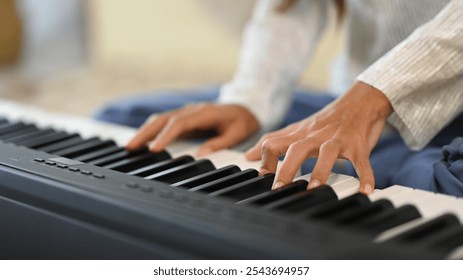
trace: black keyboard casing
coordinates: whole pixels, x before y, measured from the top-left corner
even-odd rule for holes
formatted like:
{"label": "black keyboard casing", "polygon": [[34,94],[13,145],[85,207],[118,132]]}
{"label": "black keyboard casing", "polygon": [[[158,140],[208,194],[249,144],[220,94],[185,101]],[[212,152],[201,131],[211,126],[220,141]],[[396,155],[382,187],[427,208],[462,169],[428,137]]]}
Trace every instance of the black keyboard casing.
{"label": "black keyboard casing", "polygon": [[[216,197],[212,198],[180,188],[80,162],[74,162],[64,168],[58,156],[0,142],[0,258],[5,259],[434,259],[438,257],[414,247],[375,244],[362,234],[326,224],[297,220],[283,213],[264,211],[252,206],[235,204],[227,199]],[[100,175],[99,178],[73,171],[69,167]]]}

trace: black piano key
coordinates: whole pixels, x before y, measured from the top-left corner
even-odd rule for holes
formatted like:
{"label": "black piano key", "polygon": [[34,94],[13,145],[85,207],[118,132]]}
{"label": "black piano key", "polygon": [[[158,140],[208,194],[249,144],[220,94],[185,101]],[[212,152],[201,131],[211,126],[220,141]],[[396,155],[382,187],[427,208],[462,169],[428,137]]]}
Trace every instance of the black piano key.
{"label": "black piano key", "polygon": [[0,128],[6,125],[11,124],[15,121],[10,121],[4,118],[2,118],[2,122],[0,124]]}
{"label": "black piano key", "polygon": [[267,191],[257,195],[237,202],[237,204],[251,204],[262,205],[270,203],[284,198],[299,192],[306,191],[308,183],[306,180],[297,180],[281,188],[274,190]]}
{"label": "black piano key", "polygon": [[463,246],[463,226],[459,226],[450,228],[438,234],[433,235],[432,237],[427,240],[425,246],[434,250],[438,250],[445,253],[450,253],[454,249],[458,247]]}
{"label": "black piano key", "polygon": [[14,122],[6,121],[0,124],[0,129],[2,129],[7,126],[18,123],[22,123],[23,122],[12,121]]}
{"label": "black piano key", "polygon": [[111,154],[89,161],[89,163],[98,166],[103,166],[115,163],[115,162],[131,158],[140,155],[144,154],[148,154],[150,153],[148,149],[149,148],[143,148],[138,150],[132,151],[124,150]]}
{"label": "black piano key", "polygon": [[460,226],[459,220],[455,215],[451,214],[444,214],[415,227],[410,230],[396,236],[384,242],[387,243],[391,242],[406,243],[413,243],[426,241],[426,239],[430,238],[434,235],[449,229]]}
{"label": "black piano key", "polygon": [[215,167],[210,160],[202,159],[197,161],[178,166],[155,174],[146,177],[144,179],[161,181],[170,184],[189,178],[208,172],[215,169]]}
{"label": "black piano key", "polygon": [[77,160],[83,162],[89,162],[109,155],[112,154],[118,153],[125,150],[123,147],[114,146],[110,146],[105,148],[104,148],[75,158],[75,160]]}
{"label": "black piano key", "polygon": [[53,154],[54,152],[77,145],[85,141],[81,136],[77,135],[75,135],[75,136],[65,140],[50,144],[45,146],[41,146],[40,149],[41,151]]}
{"label": "black piano key", "polygon": [[190,189],[209,182],[240,172],[242,170],[238,166],[234,165],[229,165],[224,167],[204,173],[175,183],[170,186],[176,187],[181,186],[181,187]]}
{"label": "black piano key", "polygon": [[30,125],[30,126],[17,130],[1,135],[0,136],[0,140],[4,141],[5,142],[9,142],[9,140],[32,132],[37,131],[40,129],[34,126],[35,125]]}
{"label": "black piano key", "polygon": [[54,130],[50,128],[46,129],[43,129],[30,132],[23,135],[12,138],[8,140],[8,142],[18,144],[16,145],[21,145],[22,143],[30,140],[33,139],[47,135],[48,135],[54,132]]}
{"label": "black piano key", "polygon": [[98,138],[90,138],[77,145],[54,152],[54,154],[64,157],[71,158],[77,157],[109,146],[116,146],[115,142],[111,140],[102,140]]}
{"label": "black piano key", "polygon": [[[14,123],[6,122],[7,123],[0,124],[0,135],[4,134],[4,129],[14,125],[18,125],[18,123]],[[23,125],[25,124],[23,123],[19,123]],[[5,132],[8,133],[9,133],[9,131]]]}
{"label": "black piano key", "polygon": [[224,189],[218,190],[207,195],[213,197],[217,196],[226,197],[233,200],[237,201],[245,199],[259,194],[267,191],[272,189],[271,188],[276,174],[267,174],[263,176],[259,176],[251,179],[231,186]]}
{"label": "black piano key", "polygon": [[140,168],[144,166],[170,159],[172,158],[169,153],[165,151],[160,151],[162,152],[154,153],[140,154],[140,155],[118,161],[111,164],[102,166],[102,167],[122,172],[129,172]]}
{"label": "black piano key", "polygon": [[421,214],[415,206],[409,205],[404,205],[396,209],[391,209],[382,213],[379,215],[365,219],[363,221],[356,223],[353,227],[370,233],[375,235],[392,228],[403,224],[411,221],[417,219],[421,218]]}
{"label": "black piano key", "polygon": [[210,193],[236,184],[254,178],[258,176],[258,171],[254,169],[248,169],[241,171],[224,177],[189,189],[190,191],[194,191],[205,192]]}
{"label": "black piano key", "polygon": [[331,217],[330,221],[337,223],[335,224],[353,226],[358,223],[364,220],[369,218],[376,217],[381,214],[386,212],[386,211],[395,209],[393,205],[389,200],[385,199],[381,199],[354,210],[349,209],[349,211],[345,211],[336,213],[335,217]]}
{"label": "black piano key", "polygon": [[365,194],[357,193],[352,195],[338,201],[333,201],[325,204],[301,214],[307,218],[320,220],[332,219],[337,217],[341,214],[346,211],[355,211],[364,207],[372,203]]}
{"label": "black piano key", "polygon": [[0,135],[2,135],[16,131],[32,125],[27,125],[21,122],[17,123],[6,123],[2,125],[0,125]]}
{"label": "black piano key", "polygon": [[167,170],[187,163],[194,162],[194,158],[190,156],[185,155],[177,158],[163,161],[152,164],[136,169],[127,173],[130,175],[133,175],[141,177],[145,177]]}
{"label": "black piano key", "polygon": [[21,145],[34,149],[38,149],[44,146],[49,145],[62,141],[69,139],[77,135],[78,134],[70,134],[66,132],[60,131],[52,133],[53,134],[47,135],[26,141],[22,142]]}
{"label": "black piano key", "polygon": [[321,205],[330,202],[339,200],[334,190],[330,186],[326,185],[322,185],[314,189],[302,191],[294,194],[272,202],[264,205],[261,209],[270,210],[274,210],[297,213],[304,210],[311,209],[312,207]]}

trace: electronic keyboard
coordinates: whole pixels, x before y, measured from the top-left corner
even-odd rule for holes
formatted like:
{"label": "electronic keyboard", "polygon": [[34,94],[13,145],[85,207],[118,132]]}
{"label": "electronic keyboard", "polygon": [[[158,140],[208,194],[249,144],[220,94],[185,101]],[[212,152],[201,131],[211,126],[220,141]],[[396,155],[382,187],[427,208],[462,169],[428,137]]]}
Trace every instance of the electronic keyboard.
{"label": "electronic keyboard", "polygon": [[196,146],[186,142],[176,143],[160,153],[151,153],[145,148],[130,153],[122,147],[135,133],[134,129],[97,122],[83,118],[53,113],[3,100],[0,105],[0,258],[5,259],[458,259],[463,258],[463,200],[452,196],[417,190],[403,186],[392,186],[367,196],[358,192],[358,179],[340,174],[331,174],[326,184],[314,190],[306,191],[309,174],[298,177],[290,184],[276,191],[270,190],[274,175],[257,176],[258,163],[245,161],[241,153],[229,150],[216,153],[207,158],[194,158]]}

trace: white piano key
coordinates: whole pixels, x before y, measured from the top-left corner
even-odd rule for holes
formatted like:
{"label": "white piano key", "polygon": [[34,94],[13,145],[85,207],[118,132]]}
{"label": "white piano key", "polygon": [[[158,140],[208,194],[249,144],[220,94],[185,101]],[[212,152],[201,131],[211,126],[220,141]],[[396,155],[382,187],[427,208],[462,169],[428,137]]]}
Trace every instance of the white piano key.
{"label": "white piano key", "polygon": [[454,214],[463,224],[463,203],[454,197],[441,194],[436,194],[431,192],[413,189],[409,192],[390,200],[397,206],[408,204],[414,205],[418,209],[422,216],[421,218],[399,226],[388,230],[379,235],[376,240],[379,242],[389,239],[417,226],[430,220],[446,213]]}
{"label": "white piano key", "polygon": [[463,258],[463,246],[458,246],[460,247],[455,248],[448,254],[447,259],[452,260],[462,260]]}
{"label": "white piano key", "polygon": [[408,189],[412,190],[408,192],[404,192],[400,194],[395,196],[389,197],[387,198],[396,206],[401,206],[408,203],[415,204],[415,202],[422,201],[426,201],[427,197],[433,197],[434,193],[427,191],[420,190],[409,188]]}
{"label": "white piano key", "polygon": [[[416,201],[418,207],[422,213],[423,217],[429,217],[438,214],[449,213],[453,214],[458,217],[459,221],[463,223],[463,202],[459,201],[453,197],[445,195],[439,194],[434,194],[431,196],[425,197],[424,199]],[[412,204],[415,202],[411,202]]]}
{"label": "white piano key", "polygon": [[[309,182],[310,182],[311,174],[313,173],[309,173],[307,174],[306,174],[299,176],[294,179],[294,181],[299,180],[305,180]],[[331,176],[335,175],[335,173],[330,173],[329,178],[328,176],[327,183],[330,180]]]}
{"label": "white piano key", "polygon": [[[351,179],[353,177],[341,174],[338,174],[331,172],[328,177],[327,180],[326,184],[330,185],[334,183],[341,182]],[[311,175],[313,173],[309,173],[295,178],[295,180],[303,180],[310,181]]]}
{"label": "white piano key", "polygon": [[261,164],[260,161],[247,161],[243,153],[231,150],[222,150],[210,154],[205,157],[209,159],[214,163],[214,165],[218,168],[228,165],[233,164],[238,165],[242,170],[250,168],[256,169],[258,170]]}
{"label": "white piano key", "polygon": [[176,157],[184,155],[188,155],[195,156],[199,148],[199,145],[194,144],[184,141],[177,141],[171,144],[170,144],[167,150],[173,157]]}
{"label": "white piano key", "polygon": [[299,180],[306,180],[308,182],[310,181],[311,173],[307,174],[305,174],[295,178],[294,181]]}
{"label": "white piano key", "polygon": [[463,207],[462,202],[460,202],[454,207],[451,208],[453,209],[449,212],[457,216],[462,224],[463,224]]}
{"label": "white piano key", "polygon": [[382,190],[381,191],[375,190],[375,192],[369,195],[369,199],[372,201],[376,201],[377,200],[386,198],[391,199],[398,196],[403,195],[403,194],[414,190],[411,188],[398,185],[394,185],[394,186],[389,187]]}
{"label": "white piano key", "polygon": [[420,218],[419,218],[406,223],[405,223],[401,225],[387,230],[381,233],[375,238],[374,242],[383,242],[401,234],[418,226],[428,221],[430,219]]}
{"label": "white piano key", "polygon": [[326,184],[331,186],[337,184],[354,179],[355,179],[354,177],[342,174],[332,173],[331,173],[327,180]]}
{"label": "white piano key", "polygon": [[[328,178],[326,184],[332,186],[339,199],[341,199],[358,192],[359,185],[359,181],[355,178],[347,175],[334,173],[330,173]],[[303,180],[310,181],[311,173],[296,178],[295,180]]]}
{"label": "white piano key", "polygon": [[353,177],[350,177],[350,179],[341,181],[339,182],[335,182],[331,185],[340,200],[351,195],[358,192],[359,188],[359,180]]}
{"label": "white piano key", "polygon": [[416,189],[412,189],[412,191],[403,194],[399,196],[393,197],[388,197],[395,206],[401,206],[405,204],[410,204],[415,206],[420,212],[422,216],[426,219],[430,219],[442,214],[447,213],[455,213],[455,215],[459,216],[459,219],[463,221],[463,215],[458,214],[462,211],[463,203],[458,203],[457,199],[451,196],[436,194],[432,192],[421,190]]}

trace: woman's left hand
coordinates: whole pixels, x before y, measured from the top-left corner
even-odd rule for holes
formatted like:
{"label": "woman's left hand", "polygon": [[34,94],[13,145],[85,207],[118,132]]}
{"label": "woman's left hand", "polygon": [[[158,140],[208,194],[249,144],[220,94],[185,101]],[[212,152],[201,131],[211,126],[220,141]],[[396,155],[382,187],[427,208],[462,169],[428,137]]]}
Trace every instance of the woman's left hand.
{"label": "woman's left hand", "polygon": [[[346,94],[330,104],[317,113],[303,120],[288,126],[280,130],[266,134],[261,138],[257,144],[246,152],[246,157],[250,160],[262,160],[260,174],[277,173],[272,189],[278,188],[290,183],[293,179],[303,162],[308,158],[314,157],[318,158],[312,173],[308,188],[314,188],[326,182],[335,162],[339,158],[351,161],[360,179],[360,191],[364,193],[372,193],[374,189],[374,175],[370,164],[369,157],[381,134],[387,119],[393,110],[389,101],[381,91],[361,82],[357,82]],[[281,166],[277,171],[277,164],[281,155],[286,155]]]}

